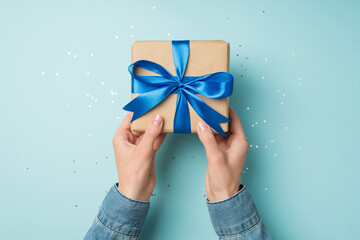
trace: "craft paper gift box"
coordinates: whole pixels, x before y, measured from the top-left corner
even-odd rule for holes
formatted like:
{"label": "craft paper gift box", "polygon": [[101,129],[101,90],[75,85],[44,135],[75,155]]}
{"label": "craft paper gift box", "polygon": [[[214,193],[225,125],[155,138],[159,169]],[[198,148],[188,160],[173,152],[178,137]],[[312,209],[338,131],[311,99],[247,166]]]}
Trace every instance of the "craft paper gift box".
{"label": "craft paper gift box", "polygon": [[[204,89],[203,84],[207,84],[205,88],[207,92],[203,95],[196,92],[192,92],[202,100],[211,108],[226,118],[221,119],[217,119],[220,124],[221,128],[214,132],[223,133],[228,131],[229,97],[232,92],[233,82],[233,78],[231,74],[227,73],[229,69],[229,43],[221,40],[215,41],[138,41],[133,43],[132,48],[132,65],[129,66],[129,71],[132,76],[132,91],[131,98],[134,100],[128,104],[124,109],[136,113],[131,124],[131,130],[143,132],[146,128],[150,119],[154,117],[156,114],[160,114],[164,119],[163,132],[196,132],[198,121],[202,119],[192,106],[194,101],[187,101],[190,95],[191,89]],[[171,87],[178,84],[180,88],[197,77],[205,75],[213,75],[207,79],[198,81],[197,83],[189,84],[185,92],[185,100],[178,102],[179,88],[169,94],[172,89],[170,86],[167,92],[168,96],[159,102],[156,106],[149,110],[143,109],[148,107],[149,101],[157,101],[156,98],[165,92],[157,88],[162,87],[158,78],[163,78],[158,73],[172,79],[175,84],[169,83]],[[209,124],[214,130],[216,125],[209,123],[213,119],[209,119],[212,115],[206,107],[199,107],[202,111],[203,120]],[[150,85],[143,84],[141,76],[158,76],[150,81]],[[136,99],[138,95],[148,94],[147,99]],[[176,126],[174,124],[176,111],[179,111]],[[135,78],[140,78],[141,82],[144,86],[140,86]],[[183,127],[185,124],[189,125],[184,131]],[[182,73],[184,84],[175,82],[182,81]],[[166,72],[166,69],[172,76],[168,76]],[[218,97],[216,93],[222,91]],[[207,93],[211,97],[204,97]],[[188,112],[184,103],[188,106]],[[153,91],[152,95],[147,92]],[[169,82],[166,78],[164,82]],[[165,70],[162,70],[161,65]]]}

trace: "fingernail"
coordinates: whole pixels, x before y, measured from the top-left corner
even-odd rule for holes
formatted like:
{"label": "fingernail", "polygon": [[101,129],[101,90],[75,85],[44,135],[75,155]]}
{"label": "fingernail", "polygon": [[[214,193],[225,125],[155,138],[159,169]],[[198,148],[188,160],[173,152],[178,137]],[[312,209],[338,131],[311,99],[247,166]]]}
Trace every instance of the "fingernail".
{"label": "fingernail", "polygon": [[153,122],[156,126],[160,126],[161,125],[162,119],[160,115],[158,114],[154,117]]}
{"label": "fingernail", "polygon": [[203,131],[209,126],[207,124],[202,121],[198,121],[200,122],[198,123],[201,131]]}

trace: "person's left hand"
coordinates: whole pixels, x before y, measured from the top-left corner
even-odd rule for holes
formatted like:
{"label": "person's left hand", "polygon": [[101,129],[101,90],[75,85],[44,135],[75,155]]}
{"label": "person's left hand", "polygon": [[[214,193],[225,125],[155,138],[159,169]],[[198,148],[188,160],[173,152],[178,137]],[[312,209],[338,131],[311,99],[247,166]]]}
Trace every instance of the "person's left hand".
{"label": "person's left hand", "polygon": [[136,132],[130,130],[131,113],[128,113],[118,129],[113,139],[113,144],[118,174],[118,188],[121,193],[130,199],[142,201],[148,201],[155,187],[156,179],[154,164],[155,155],[166,137],[166,134],[161,132],[163,125],[163,120],[160,115],[155,116],[152,120],[150,120],[145,133]]}

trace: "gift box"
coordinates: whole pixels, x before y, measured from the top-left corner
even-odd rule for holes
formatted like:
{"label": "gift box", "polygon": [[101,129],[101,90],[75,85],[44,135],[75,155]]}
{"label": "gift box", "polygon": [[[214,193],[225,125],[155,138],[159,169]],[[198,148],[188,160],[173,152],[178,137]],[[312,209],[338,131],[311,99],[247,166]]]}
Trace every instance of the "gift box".
{"label": "gift box", "polygon": [[132,78],[132,91],[131,95],[132,101],[123,108],[133,113],[131,130],[144,132],[150,119],[159,114],[164,118],[163,132],[170,132],[185,133],[196,132],[198,121],[202,119],[215,131],[225,135],[229,128],[229,97],[232,93],[233,81],[233,76],[228,73],[229,67],[229,43],[217,39],[217,41],[137,41],[132,44],[132,64],[128,67]]}

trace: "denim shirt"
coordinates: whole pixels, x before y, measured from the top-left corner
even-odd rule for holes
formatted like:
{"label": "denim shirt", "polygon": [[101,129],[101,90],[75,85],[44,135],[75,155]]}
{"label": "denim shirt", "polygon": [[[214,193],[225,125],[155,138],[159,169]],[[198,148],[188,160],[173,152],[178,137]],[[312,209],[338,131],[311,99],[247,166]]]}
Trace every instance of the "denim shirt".
{"label": "denim shirt", "polygon": [[[101,239],[108,240],[135,240],[139,239],[144,221],[147,215],[150,205],[150,201],[141,201],[130,199],[118,191],[117,184],[114,184],[106,196],[92,225],[84,239],[89,240]],[[272,239],[269,233],[265,227],[250,195],[244,185],[240,185],[240,189],[236,194],[225,200],[217,202],[212,202],[206,201],[213,227],[215,231],[221,240],[267,240]]]}

